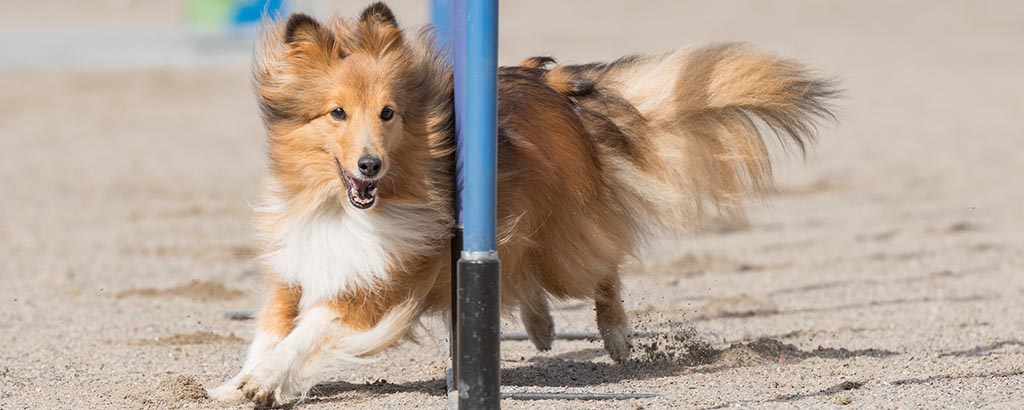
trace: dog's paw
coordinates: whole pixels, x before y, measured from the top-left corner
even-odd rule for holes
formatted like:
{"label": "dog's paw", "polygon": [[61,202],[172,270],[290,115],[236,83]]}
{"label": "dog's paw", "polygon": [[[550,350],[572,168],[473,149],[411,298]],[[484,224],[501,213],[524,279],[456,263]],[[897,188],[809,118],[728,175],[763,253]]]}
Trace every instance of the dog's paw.
{"label": "dog's paw", "polygon": [[533,345],[540,351],[547,351],[551,349],[554,337],[554,324],[550,316],[532,315],[524,319],[526,331],[529,338]]}
{"label": "dog's paw", "polygon": [[243,381],[239,389],[245,399],[253,402],[256,408],[269,408],[281,403],[280,386],[272,383],[266,383],[252,376],[247,376]]}
{"label": "dog's paw", "polygon": [[241,384],[239,380],[233,379],[217,387],[207,390],[208,396],[214,400],[224,402],[239,402],[244,401],[245,397],[241,390]]}
{"label": "dog's paw", "polygon": [[526,334],[531,342],[536,346],[538,351],[546,352],[551,350],[551,344],[555,339],[555,321],[551,318],[551,314],[548,310],[548,302],[543,299],[539,305],[544,309],[530,309],[525,306],[520,310],[522,318],[522,323],[526,330]]}
{"label": "dog's paw", "polygon": [[537,350],[542,351],[549,351],[552,347],[554,336],[554,330],[553,326],[549,326],[549,328],[544,330],[533,332],[527,332],[530,340]]}
{"label": "dog's paw", "polygon": [[601,330],[605,348],[612,360],[617,363],[621,363],[627,360],[631,353],[630,337],[628,329],[624,326],[616,326]]}
{"label": "dog's paw", "polygon": [[244,398],[253,402],[257,408],[269,408],[283,403],[283,397],[285,393],[283,390],[283,383],[286,375],[284,371],[277,366],[273,366],[272,360],[270,363],[265,363],[255,369],[248,375],[242,378],[239,389]]}

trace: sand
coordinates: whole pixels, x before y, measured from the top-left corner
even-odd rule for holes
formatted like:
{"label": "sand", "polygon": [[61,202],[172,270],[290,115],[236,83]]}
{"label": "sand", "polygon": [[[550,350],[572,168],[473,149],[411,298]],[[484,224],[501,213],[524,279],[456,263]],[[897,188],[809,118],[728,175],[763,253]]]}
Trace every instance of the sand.
{"label": "sand", "polygon": [[[806,157],[781,155],[776,165],[781,189],[764,204],[752,204],[750,224],[662,240],[650,249],[651,260],[626,265],[626,304],[637,332],[633,362],[615,366],[593,340],[558,340],[551,352],[537,353],[527,341],[509,340],[502,345],[504,392],[655,392],[661,397],[621,402],[504,401],[506,408],[934,408],[1024,408],[1024,151],[1018,148],[1024,133],[1024,46],[1024,6],[1011,2],[963,2],[658,1],[620,3],[522,0],[503,2],[501,61],[508,64],[534,54],[550,54],[570,63],[669,49],[697,42],[742,40],[799,59],[839,79],[847,91],[836,124],[823,126],[819,145]],[[131,67],[122,70],[61,65],[60,55],[39,54],[41,69],[3,69],[0,81],[0,409],[248,408],[212,403],[201,389],[223,381],[239,369],[261,290],[249,207],[264,171],[263,139],[244,64]],[[443,321],[430,320],[420,342],[389,351],[373,364],[348,367],[294,408],[444,408]],[[5,29],[17,32],[107,24],[172,25],[181,19],[160,2],[89,0],[81,12],[63,11],[50,20],[46,3],[2,13]],[[594,332],[592,306],[572,301],[558,304],[554,314],[559,332]],[[400,19],[424,21],[425,5],[413,0],[394,3]],[[523,331],[514,316],[503,325],[507,333]],[[35,41],[27,36],[4,36],[18,43]]]}

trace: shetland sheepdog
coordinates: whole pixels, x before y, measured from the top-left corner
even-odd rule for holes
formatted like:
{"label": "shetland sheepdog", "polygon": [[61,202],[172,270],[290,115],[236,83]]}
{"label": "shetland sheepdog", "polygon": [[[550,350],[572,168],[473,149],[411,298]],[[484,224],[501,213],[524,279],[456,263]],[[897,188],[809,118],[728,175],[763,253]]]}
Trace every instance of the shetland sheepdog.
{"label": "shetland sheepdog", "polygon": [[[388,6],[376,2],[355,18],[320,22],[301,13],[267,27],[260,39],[254,63],[254,84],[269,140],[269,173],[256,214],[270,294],[258,318],[258,330],[239,374],[210,392],[212,397],[271,405],[302,395],[346,364],[362,361],[408,337],[424,315],[445,313],[450,305],[450,238],[453,227],[454,135],[452,66],[444,51],[438,51],[429,28],[415,33],[402,30]],[[621,298],[620,266],[652,233],[694,224],[708,213],[742,218],[741,200],[772,190],[772,174],[765,140],[770,134],[801,149],[813,140],[817,122],[831,117],[831,102],[837,91],[832,81],[814,76],[799,64],[735,43],[580,65],[557,65],[551,57],[533,57],[516,66],[498,69],[498,250],[502,264],[502,303],[505,311],[518,310],[532,343],[540,350],[550,349],[555,331],[548,299],[589,299],[595,302],[597,327],[611,359],[620,363],[630,356],[629,326]]]}

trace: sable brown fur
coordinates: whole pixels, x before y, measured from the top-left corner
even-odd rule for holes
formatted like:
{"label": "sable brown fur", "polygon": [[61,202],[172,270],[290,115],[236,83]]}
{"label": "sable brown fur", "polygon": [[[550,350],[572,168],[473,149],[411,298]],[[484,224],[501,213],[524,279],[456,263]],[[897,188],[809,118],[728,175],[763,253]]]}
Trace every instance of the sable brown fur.
{"label": "sable brown fur", "polygon": [[[435,47],[431,32],[407,33],[387,6],[375,2],[357,20],[335,19],[324,24],[301,14],[265,30],[254,64],[254,84],[269,138],[270,173],[257,215],[272,291],[260,324],[269,342],[255,342],[244,370],[215,394],[230,399],[235,392],[260,404],[279,403],[282,397],[300,395],[327,374],[330,360],[354,360],[381,351],[409,334],[422,315],[449,309],[449,236],[453,223],[454,118],[451,66]],[[743,200],[772,190],[771,164],[764,140],[768,133],[803,150],[813,141],[816,121],[832,118],[830,102],[838,93],[833,83],[813,75],[797,63],[736,44],[722,44],[651,56],[631,56],[608,63],[558,66],[551,57],[534,57],[517,66],[498,70],[498,252],[502,262],[502,302],[506,311],[520,310],[530,337],[539,349],[550,349],[554,328],[547,298],[595,300],[597,327],[612,358],[619,362],[629,357],[628,322],[623,305],[619,267],[653,233],[699,225],[709,211],[741,219]],[[356,160],[365,155],[379,156],[384,163],[372,209],[357,209],[347,202],[344,175],[357,175]],[[348,270],[320,274],[310,254]],[[335,238],[327,227],[350,228],[359,225],[348,237]],[[382,106],[394,110],[395,119],[383,119]],[[298,360],[278,362],[279,350]],[[289,344],[307,336],[312,346]],[[339,107],[346,113],[341,121],[331,115]],[[319,248],[320,242],[338,243],[335,248]],[[308,324],[323,315],[320,327]]]}

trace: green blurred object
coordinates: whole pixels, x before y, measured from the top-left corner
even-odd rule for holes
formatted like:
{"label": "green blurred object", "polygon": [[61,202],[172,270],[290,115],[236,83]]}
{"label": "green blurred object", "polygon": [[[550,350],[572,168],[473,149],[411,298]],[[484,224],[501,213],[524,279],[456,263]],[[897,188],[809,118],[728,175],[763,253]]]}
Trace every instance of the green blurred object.
{"label": "green blurred object", "polygon": [[226,29],[231,20],[229,17],[236,6],[237,1],[233,0],[185,0],[186,18],[191,28],[203,31],[217,31]]}
{"label": "green blurred object", "polygon": [[185,7],[186,19],[190,29],[196,32],[208,34],[219,34],[250,30],[265,16],[274,17],[284,12],[285,0],[185,0]]}

